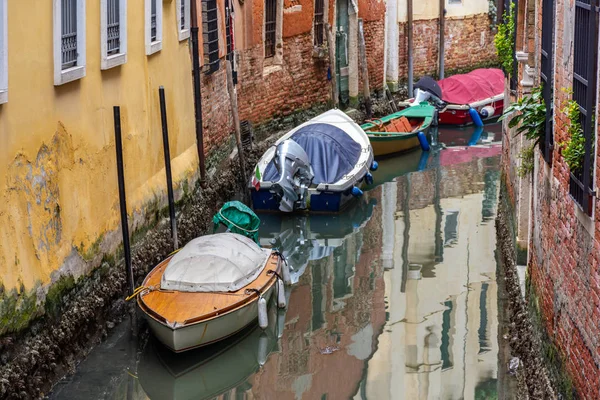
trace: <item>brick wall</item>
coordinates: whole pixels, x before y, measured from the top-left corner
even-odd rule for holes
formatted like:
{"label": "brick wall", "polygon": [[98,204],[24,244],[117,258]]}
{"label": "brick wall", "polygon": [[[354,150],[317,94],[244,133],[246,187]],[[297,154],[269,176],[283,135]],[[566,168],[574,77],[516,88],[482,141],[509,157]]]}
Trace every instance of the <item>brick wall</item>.
{"label": "brick wall", "polygon": [[[536,168],[534,176],[531,229],[528,270],[532,287],[538,299],[537,303],[549,337],[560,352],[567,372],[580,396],[587,399],[600,399],[600,203],[596,200],[594,218],[586,217],[569,195],[569,169],[561,157],[559,144],[568,138],[567,132],[568,120],[562,110],[570,96],[560,89],[572,87],[573,74],[572,55],[573,25],[564,21],[574,21],[569,1],[559,0],[556,4],[557,10],[555,46],[556,67],[554,83],[554,137],[555,147],[551,166],[546,164],[540,152],[536,150]],[[535,51],[530,60],[539,60],[541,28],[528,31],[534,33],[534,37],[529,37],[528,48]],[[505,174],[516,161],[514,155],[506,149],[503,158]],[[518,190],[511,179],[506,179],[509,191]],[[541,2],[537,0],[538,22],[542,19],[540,13]],[[508,131],[503,142],[508,143],[513,139]],[[600,161],[597,157],[595,161],[596,168],[600,168]],[[599,174],[596,174],[596,188],[600,183]]]}
{"label": "brick wall", "polygon": [[[382,89],[383,85],[383,76],[384,54],[385,25],[383,17],[381,20],[369,21],[363,21],[364,28],[365,44],[370,88],[372,91]],[[362,88],[363,82],[361,73],[359,73],[359,92],[362,93]]]}
{"label": "brick wall", "polygon": [[241,120],[246,119],[256,122],[261,122],[267,120],[275,115],[287,115],[295,110],[308,108],[316,103],[325,102],[330,98],[330,86],[327,76],[328,61],[313,58],[313,36],[309,33],[283,39],[283,65],[263,69],[264,64],[262,44],[241,52],[238,72],[240,79],[238,102]]}
{"label": "brick wall", "polygon": [[[448,18],[445,22],[445,71],[468,68],[480,64],[488,63],[496,60],[495,49],[493,42],[494,34],[490,28],[490,20],[488,14],[480,14],[457,18]],[[426,75],[437,75],[439,59],[439,18],[430,20],[417,20],[413,22],[413,40],[414,50],[413,54],[414,72],[415,77]],[[400,23],[399,32],[399,74],[400,80],[406,79],[407,72],[407,23]]]}
{"label": "brick wall", "polygon": [[226,67],[222,58],[220,69],[210,75],[202,74],[201,79],[202,106],[203,137],[205,154],[209,154],[214,149],[226,143],[234,129],[229,96],[227,88]]}

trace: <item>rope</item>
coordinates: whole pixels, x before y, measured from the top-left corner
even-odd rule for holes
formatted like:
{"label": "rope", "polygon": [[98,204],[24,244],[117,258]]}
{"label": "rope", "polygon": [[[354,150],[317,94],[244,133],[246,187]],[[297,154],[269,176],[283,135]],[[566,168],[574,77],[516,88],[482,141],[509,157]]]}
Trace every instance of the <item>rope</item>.
{"label": "rope", "polygon": [[243,231],[250,233],[254,233],[258,232],[259,229],[249,230],[241,227],[237,225],[232,221],[231,221],[224,216],[221,211],[220,209],[219,211],[219,215],[226,221],[235,227]]}
{"label": "rope", "polygon": [[151,287],[141,286],[139,287],[137,287],[130,296],[126,297],[125,301],[129,301],[132,299],[136,297],[143,292],[147,290],[147,291],[151,292],[150,291],[158,290],[152,286]]}

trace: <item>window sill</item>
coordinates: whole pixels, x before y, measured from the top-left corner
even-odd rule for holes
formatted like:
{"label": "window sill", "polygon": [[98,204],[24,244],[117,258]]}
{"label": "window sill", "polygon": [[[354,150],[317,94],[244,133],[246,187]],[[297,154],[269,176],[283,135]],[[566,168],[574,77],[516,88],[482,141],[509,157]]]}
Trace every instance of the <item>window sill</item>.
{"label": "window sill", "polygon": [[179,31],[179,41],[183,41],[189,39],[190,35],[190,29],[187,29]]}
{"label": "window sill", "polygon": [[61,70],[55,77],[55,82],[53,83],[57,86],[73,81],[83,78],[86,74],[86,66],[76,66],[65,70]]}
{"label": "window sill", "polygon": [[8,102],[8,90],[0,90],[0,104],[3,104]]}
{"label": "window sill", "polygon": [[126,63],[127,61],[127,54],[125,53],[120,53],[112,55],[111,55],[107,57],[103,57],[101,64],[101,68],[102,70],[106,70]]}
{"label": "window sill", "polygon": [[[586,214],[581,206],[573,197],[569,195],[571,199],[575,206],[575,216],[578,221],[588,233],[593,237],[595,225],[593,216]],[[593,197],[591,203],[592,211],[596,203],[595,202]]]}
{"label": "window sill", "polygon": [[146,55],[151,55],[157,52],[159,52],[162,48],[162,41],[156,41],[146,45]]}
{"label": "window sill", "polygon": [[270,65],[265,65],[263,69],[263,77],[265,77],[271,74],[282,70],[282,66],[278,64],[272,64]]}

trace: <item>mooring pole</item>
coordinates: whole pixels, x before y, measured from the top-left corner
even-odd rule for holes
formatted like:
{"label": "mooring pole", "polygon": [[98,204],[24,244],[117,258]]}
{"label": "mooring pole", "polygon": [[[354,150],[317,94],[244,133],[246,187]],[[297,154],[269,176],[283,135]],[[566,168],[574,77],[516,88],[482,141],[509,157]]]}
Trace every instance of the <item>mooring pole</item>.
{"label": "mooring pole", "polygon": [[128,222],[124,176],[123,157],[122,144],[121,129],[120,106],[114,106],[114,120],[115,140],[117,167],[119,193],[121,222],[123,238],[124,253],[127,279],[129,287],[130,294],[133,294],[134,290],[134,280],[131,262],[131,252],[128,226]]}
{"label": "mooring pole", "polygon": [[407,51],[408,65],[407,81],[408,87],[408,96],[409,98],[413,97],[413,92],[414,78],[413,74],[414,70],[413,61],[413,0],[407,0],[407,35],[408,47]]}
{"label": "mooring pole", "polygon": [[178,243],[177,226],[175,212],[175,207],[173,189],[170,152],[168,136],[168,128],[166,106],[164,86],[160,86],[159,89],[160,109],[161,113],[162,131],[164,154],[167,185],[168,201],[170,215],[171,231],[173,242],[173,250],[177,250],[179,248]]}
{"label": "mooring pole", "polygon": [[232,111],[233,120],[234,124],[234,136],[236,141],[241,171],[245,180],[249,178],[247,174],[246,176],[245,159],[241,137],[241,130],[239,116],[238,112],[237,97],[234,86],[233,81],[232,70],[232,66],[230,61],[226,59],[226,74],[227,86],[230,99],[230,103]]}
{"label": "mooring pole", "polygon": [[191,39],[193,66],[194,106],[195,104],[195,124],[197,148],[199,159],[200,179],[201,185],[205,185],[206,175],[203,139],[202,108],[200,72],[200,66],[198,44],[198,34],[199,30],[198,26],[196,0],[191,0]]}
{"label": "mooring pole", "polygon": [[335,48],[335,43],[333,34],[331,31],[331,27],[329,23],[325,23],[326,36],[328,45],[330,63],[331,83],[332,99],[334,108],[337,108],[339,104],[339,97],[337,83],[336,67]]}
{"label": "mooring pole", "polygon": [[440,29],[439,36],[439,80],[444,79],[444,70],[445,36],[445,0],[440,0],[439,4],[440,10],[440,14],[439,19],[440,17],[439,28]]}

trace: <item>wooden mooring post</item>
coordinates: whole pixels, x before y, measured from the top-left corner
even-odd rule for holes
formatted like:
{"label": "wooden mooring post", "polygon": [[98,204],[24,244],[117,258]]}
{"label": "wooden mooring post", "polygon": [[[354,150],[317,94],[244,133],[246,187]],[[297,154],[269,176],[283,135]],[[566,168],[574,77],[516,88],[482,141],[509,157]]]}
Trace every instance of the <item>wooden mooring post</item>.
{"label": "wooden mooring post", "polygon": [[339,104],[339,96],[337,82],[336,68],[335,45],[335,41],[329,23],[325,23],[325,28],[327,40],[329,54],[330,64],[331,84],[332,90],[332,99],[334,108],[338,108]]}
{"label": "wooden mooring post", "polygon": [[231,62],[228,60],[225,61],[226,66],[227,84],[230,100],[232,111],[235,130],[235,138],[237,146],[241,169],[244,179],[248,179],[246,172],[244,154],[243,147],[241,139],[241,130],[239,116],[238,112],[237,97],[233,83],[233,79]]}
{"label": "wooden mooring post", "polygon": [[366,53],[366,47],[365,43],[364,32],[363,19],[358,19],[358,36],[359,54],[361,66],[361,70],[363,78],[363,99],[365,103],[367,119],[371,119],[372,115],[372,110],[370,90],[369,83],[368,71],[368,67]]}

